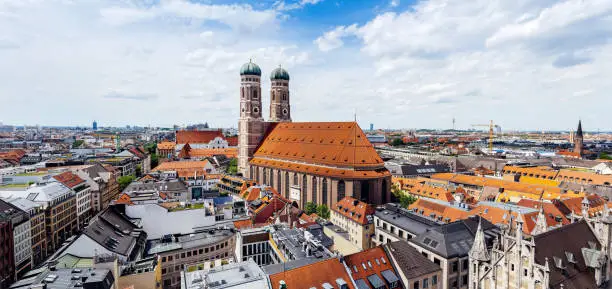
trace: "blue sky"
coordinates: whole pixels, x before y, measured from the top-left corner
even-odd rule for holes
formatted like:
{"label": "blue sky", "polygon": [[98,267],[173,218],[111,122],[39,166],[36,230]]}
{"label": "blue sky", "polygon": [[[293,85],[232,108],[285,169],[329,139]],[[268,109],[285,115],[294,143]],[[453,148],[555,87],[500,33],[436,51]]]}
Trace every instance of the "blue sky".
{"label": "blue sky", "polygon": [[[612,130],[611,98],[612,54],[612,1],[606,0],[428,0],[416,1],[300,0],[248,1],[124,0],[118,1],[4,0],[0,7],[0,122],[15,124],[88,125],[95,119],[102,125],[182,125],[207,121],[215,126],[236,127],[238,115],[238,68],[251,57],[261,66],[265,78],[279,63],[291,73],[292,116],[295,121],[333,121],[352,120],[355,112],[360,124],[386,128],[450,128],[454,116],[460,129],[492,119],[504,129],[572,129],[580,116],[587,130]],[[269,81],[263,81],[263,91],[269,90]],[[269,103],[264,102],[264,115]]]}

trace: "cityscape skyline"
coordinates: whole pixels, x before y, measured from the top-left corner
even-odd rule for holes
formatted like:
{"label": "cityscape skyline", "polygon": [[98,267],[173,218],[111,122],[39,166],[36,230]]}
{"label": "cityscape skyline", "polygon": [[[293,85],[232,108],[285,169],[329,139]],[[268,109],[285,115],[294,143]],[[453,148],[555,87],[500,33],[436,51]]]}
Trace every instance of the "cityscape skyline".
{"label": "cityscape skyline", "polygon": [[[0,77],[3,122],[12,124],[83,125],[95,119],[112,126],[121,126],[127,123],[158,126],[194,123],[216,118],[219,127],[236,127],[239,65],[251,58],[262,67],[262,90],[269,91],[268,74],[280,64],[292,74],[293,118],[302,121],[351,121],[356,113],[359,120],[383,128],[412,127],[426,119],[429,127],[436,129],[450,128],[453,117],[457,119],[457,127],[469,128],[471,124],[493,121],[510,130],[571,130],[580,116],[592,131],[612,129],[603,125],[612,121],[604,106],[592,103],[606,103],[608,66],[611,31],[607,28],[612,7],[604,1],[588,4],[578,1],[545,1],[534,3],[515,1],[472,1],[468,4],[451,1],[339,1],[302,0],[253,2],[145,1],[68,3],[48,1],[6,1],[0,8],[0,24],[9,28],[0,41],[0,60],[7,64]],[[18,107],[27,106],[32,116],[25,120]],[[265,114],[269,106],[266,98],[263,105]]]}

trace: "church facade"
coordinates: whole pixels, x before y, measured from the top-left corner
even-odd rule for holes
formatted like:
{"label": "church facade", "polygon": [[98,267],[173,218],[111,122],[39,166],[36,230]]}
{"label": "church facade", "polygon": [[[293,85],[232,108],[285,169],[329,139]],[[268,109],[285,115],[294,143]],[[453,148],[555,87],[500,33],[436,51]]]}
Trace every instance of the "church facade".
{"label": "church facade", "polygon": [[346,196],[352,197],[369,203],[380,204],[391,201],[391,175],[367,138],[356,122],[292,122],[291,113],[289,84],[290,78],[288,72],[281,67],[274,69],[270,75],[271,87],[270,96],[269,121],[264,121],[262,112],[261,69],[252,61],[241,66],[240,107],[238,150],[238,168],[240,173],[260,183],[272,186],[282,195],[296,202],[302,207],[308,202],[319,204],[325,204],[329,207]]}

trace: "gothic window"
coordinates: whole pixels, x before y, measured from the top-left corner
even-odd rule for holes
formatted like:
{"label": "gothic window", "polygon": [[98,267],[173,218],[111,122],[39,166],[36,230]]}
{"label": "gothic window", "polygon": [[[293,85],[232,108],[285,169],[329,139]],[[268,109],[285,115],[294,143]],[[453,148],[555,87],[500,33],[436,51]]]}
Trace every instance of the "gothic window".
{"label": "gothic window", "polygon": [[285,187],[284,189],[285,193],[285,197],[288,198],[289,198],[289,172],[285,172]]}
{"label": "gothic window", "polygon": [[282,99],[283,100],[287,100],[287,95],[288,94],[284,93]]}
{"label": "gothic window", "polygon": [[258,99],[258,91],[257,90],[253,90],[253,99]]}
{"label": "gothic window", "polygon": [[327,179],[325,178],[323,178],[322,183],[322,204],[326,204],[327,206]]}
{"label": "gothic window", "polygon": [[263,174],[262,183],[266,184],[265,183],[267,180],[267,170],[265,167],[263,170]]}
{"label": "gothic window", "polygon": [[281,193],[281,174],[280,170],[277,170],[276,178],[277,182],[276,187],[277,192]]}
{"label": "gothic window", "polygon": [[318,194],[317,185],[317,179],[318,178],[314,177],[312,179],[312,202],[316,204],[317,204],[317,192]]}
{"label": "gothic window", "polygon": [[298,182],[298,178],[297,173],[294,173],[293,180],[293,185],[297,185],[295,186],[299,185]]}
{"label": "gothic window", "polygon": [[267,183],[271,186],[274,186],[274,181],[273,183],[274,175],[274,170],[270,169],[269,182]]}
{"label": "gothic window", "polygon": [[341,179],[338,183],[337,188],[337,201],[338,201],[342,200],[345,196],[345,182],[342,180]]}
{"label": "gothic window", "polygon": [[276,93],[272,92],[272,101],[275,101],[275,94]]}
{"label": "gothic window", "polygon": [[304,202],[307,198],[308,191],[307,180],[307,175],[304,174],[302,178],[302,199]]}

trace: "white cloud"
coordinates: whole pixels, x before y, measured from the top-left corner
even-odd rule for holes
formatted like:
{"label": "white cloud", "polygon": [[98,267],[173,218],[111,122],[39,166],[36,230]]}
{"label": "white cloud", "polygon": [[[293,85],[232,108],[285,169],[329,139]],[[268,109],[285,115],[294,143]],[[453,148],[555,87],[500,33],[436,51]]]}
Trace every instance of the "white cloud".
{"label": "white cloud", "polygon": [[302,0],[295,2],[287,4],[284,0],[278,0],[274,5],[275,9],[279,11],[289,11],[294,10],[301,9],[308,5],[315,5],[321,2],[323,2],[323,0]]}
{"label": "white cloud", "polygon": [[400,0],[391,0],[390,5],[390,7],[395,7],[399,6],[400,2]]}
{"label": "white cloud", "polygon": [[320,50],[325,52],[341,47],[344,43],[342,40],[342,38],[352,35],[357,31],[357,23],[349,26],[339,26],[332,30],[327,32],[322,36],[316,39],[314,42],[318,46]]}

